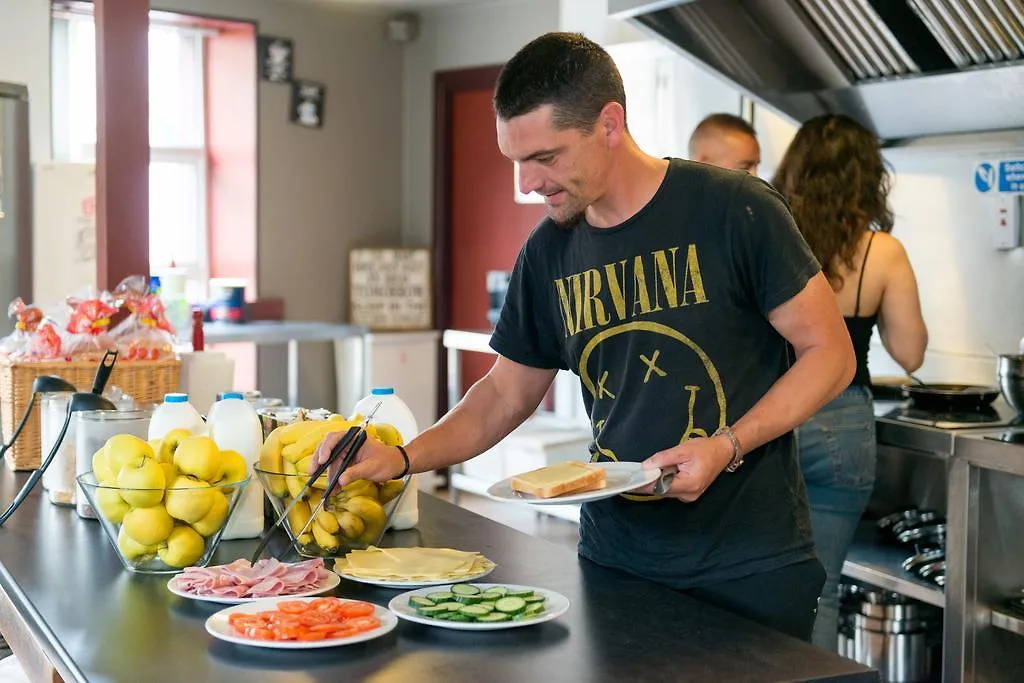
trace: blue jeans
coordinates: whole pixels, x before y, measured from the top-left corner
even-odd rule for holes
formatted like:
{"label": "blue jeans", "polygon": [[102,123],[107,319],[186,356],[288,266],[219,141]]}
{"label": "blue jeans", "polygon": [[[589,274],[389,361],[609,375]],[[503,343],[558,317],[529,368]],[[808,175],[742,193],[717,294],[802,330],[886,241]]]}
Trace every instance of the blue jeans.
{"label": "blue jeans", "polygon": [[869,500],[874,484],[876,465],[875,422],[870,391],[864,386],[851,386],[796,430],[801,467],[808,493],[813,534],[820,560],[826,571],[826,578],[819,604],[812,640],[815,645],[833,651],[837,650],[838,609],[839,605],[838,586],[844,561],[858,524]]}

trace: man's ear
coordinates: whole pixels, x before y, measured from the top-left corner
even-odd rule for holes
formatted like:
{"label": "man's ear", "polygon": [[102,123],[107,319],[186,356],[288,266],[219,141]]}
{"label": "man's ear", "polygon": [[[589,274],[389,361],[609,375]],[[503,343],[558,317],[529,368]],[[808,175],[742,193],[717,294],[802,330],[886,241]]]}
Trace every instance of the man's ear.
{"label": "man's ear", "polygon": [[602,109],[599,115],[597,125],[599,130],[603,133],[609,147],[615,147],[621,144],[626,132],[625,111],[623,107],[619,103],[613,102],[609,102]]}

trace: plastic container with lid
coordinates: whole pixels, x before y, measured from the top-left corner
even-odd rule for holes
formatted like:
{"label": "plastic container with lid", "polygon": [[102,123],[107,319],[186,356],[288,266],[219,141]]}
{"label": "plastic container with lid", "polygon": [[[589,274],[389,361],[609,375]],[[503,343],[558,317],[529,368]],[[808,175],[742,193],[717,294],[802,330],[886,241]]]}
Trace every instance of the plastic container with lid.
{"label": "plastic container with lid", "polygon": [[260,419],[253,405],[239,392],[226,392],[211,408],[207,417],[209,435],[221,451],[230,450],[238,452],[249,465],[248,472],[252,477],[234,511],[222,537],[223,539],[254,538],[260,536],[264,527],[263,489],[257,478],[253,474],[253,468],[258,462],[263,440],[263,431]]}
{"label": "plastic container with lid", "polygon": [[148,440],[162,439],[172,430],[181,428],[186,429],[194,435],[206,434],[207,426],[199,412],[189,401],[188,394],[182,393],[167,393],[164,398],[164,402],[157,406],[153,413],[149,424],[148,435]]}
{"label": "plastic container with lid", "polygon": [[[142,439],[147,438],[151,418],[153,414],[152,404],[126,410],[108,411],[85,411],[76,413],[72,421],[75,426],[75,476],[84,474],[93,470],[92,461],[94,454],[103,447],[112,436],[123,434],[130,434]],[[88,519],[96,519],[96,513],[85,496],[79,492],[75,500],[76,509],[80,517]],[[112,482],[101,482],[108,484]]]}
{"label": "plastic container with lid", "polygon": [[[377,404],[381,404],[374,415],[371,423],[389,423],[397,429],[403,440],[403,444],[409,443],[419,432],[415,418],[411,410],[395,393],[393,387],[373,387],[369,395],[358,401],[352,413],[368,416]],[[418,523],[418,482],[413,474],[391,519],[390,526],[397,530],[410,529]]]}

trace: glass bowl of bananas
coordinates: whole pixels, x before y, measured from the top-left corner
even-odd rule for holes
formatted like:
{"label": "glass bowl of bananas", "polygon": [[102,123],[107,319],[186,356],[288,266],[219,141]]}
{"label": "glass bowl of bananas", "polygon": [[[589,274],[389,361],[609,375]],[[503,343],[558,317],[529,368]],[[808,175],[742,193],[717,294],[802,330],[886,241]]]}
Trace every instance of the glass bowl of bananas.
{"label": "glass bowl of bananas", "polygon": [[[277,515],[283,514],[298,496],[300,500],[292,507],[283,526],[297,552],[304,557],[341,558],[351,550],[362,549],[379,544],[410,481],[410,477],[377,483],[364,480],[355,481],[329,495],[313,519],[311,515],[318,507],[326,493],[328,475],[323,475],[305,492],[301,491],[309,478],[309,465],[318,445],[331,432],[344,432],[362,422],[333,415],[330,419],[295,422],[275,428],[264,442],[259,463],[255,471]],[[392,425],[375,423],[367,426],[368,438],[374,438],[388,445],[402,444],[401,437]]]}

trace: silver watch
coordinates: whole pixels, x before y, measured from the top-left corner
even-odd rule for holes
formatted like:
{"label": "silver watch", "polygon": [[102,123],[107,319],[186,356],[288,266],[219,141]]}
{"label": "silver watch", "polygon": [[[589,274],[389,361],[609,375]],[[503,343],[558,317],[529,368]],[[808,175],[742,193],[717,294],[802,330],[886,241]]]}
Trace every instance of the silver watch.
{"label": "silver watch", "polygon": [[727,437],[732,444],[733,452],[732,459],[724,470],[731,473],[736,471],[744,462],[741,445],[730,426],[723,426],[714,432],[712,437],[723,436]]}

